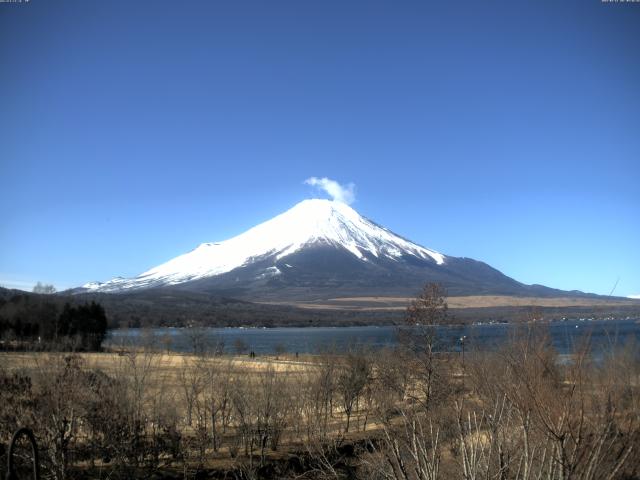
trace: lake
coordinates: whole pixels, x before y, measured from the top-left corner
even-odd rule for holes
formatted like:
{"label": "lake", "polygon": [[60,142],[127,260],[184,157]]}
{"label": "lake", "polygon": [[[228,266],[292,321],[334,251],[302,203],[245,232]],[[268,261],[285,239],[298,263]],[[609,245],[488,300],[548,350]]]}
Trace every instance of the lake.
{"label": "lake", "polygon": [[[236,353],[236,344],[241,343],[258,354],[272,354],[278,350],[293,353],[317,353],[328,348],[341,353],[353,348],[374,348],[391,347],[397,344],[397,326],[361,326],[356,327],[254,328],[206,328],[192,329],[180,328],[120,329],[110,331],[106,344],[110,346],[138,346],[152,343],[158,347],[180,352],[194,351],[194,340],[211,350],[222,344],[226,353]],[[545,323],[541,326],[547,329],[553,345],[560,354],[571,353],[584,339],[590,337],[593,351],[600,352],[612,347],[623,345],[630,340],[640,341],[640,319],[627,319],[623,320],[576,320]],[[514,330],[514,326],[507,324],[484,324],[463,326],[436,326],[439,349],[443,351],[461,351],[460,338],[465,337],[465,347],[489,350],[508,339]]]}

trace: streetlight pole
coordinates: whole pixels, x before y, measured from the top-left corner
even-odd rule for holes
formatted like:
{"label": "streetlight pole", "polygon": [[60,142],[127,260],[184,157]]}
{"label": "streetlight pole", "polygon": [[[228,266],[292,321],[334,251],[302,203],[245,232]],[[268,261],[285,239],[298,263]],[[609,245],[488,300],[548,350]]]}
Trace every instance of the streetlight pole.
{"label": "streetlight pole", "polygon": [[463,374],[464,376],[465,366],[465,361],[464,357],[465,351],[465,344],[466,336],[463,335],[460,339],[462,356],[462,364]]}
{"label": "streetlight pole", "polygon": [[465,348],[465,344],[466,336],[464,335],[460,337],[461,348],[462,358],[462,387],[464,391],[465,379],[465,362],[464,358]]}

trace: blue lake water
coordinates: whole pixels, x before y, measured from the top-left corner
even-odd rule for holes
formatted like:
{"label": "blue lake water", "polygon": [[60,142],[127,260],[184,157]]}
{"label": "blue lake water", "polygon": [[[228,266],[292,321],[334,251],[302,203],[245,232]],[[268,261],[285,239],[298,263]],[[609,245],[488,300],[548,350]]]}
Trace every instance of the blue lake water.
{"label": "blue lake water", "polygon": [[[291,353],[316,353],[329,349],[339,352],[344,352],[354,348],[374,348],[391,347],[397,344],[398,326],[361,326],[357,327],[316,327],[294,328],[204,328],[196,329],[156,328],[147,330],[137,329],[119,329],[111,331],[107,340],[107,346],[154,344],[157,348],[166,348],[180,352],[189,352],[194,350],[194,339],[206,349],[213,350],[222,344],[225,352],[234,353],[239,342],[258,354],[272,354],[279,348]],[[622,345],[631,340],[640,341],[640,319],[621,320],[582,320],[553,322],[541,325],[548,333],[553,345],[560,354],[570,353],[586,339],[590,340],[593,351],[598,352]],[[443,351],[459,351],[461,347],[460,338],[465,337],[465,346],[470,349],[475,348],[486,350],[494,349],[513,335],[515,327],[507,324],[485,324],[464,326],[436,326],[439,349]]]}

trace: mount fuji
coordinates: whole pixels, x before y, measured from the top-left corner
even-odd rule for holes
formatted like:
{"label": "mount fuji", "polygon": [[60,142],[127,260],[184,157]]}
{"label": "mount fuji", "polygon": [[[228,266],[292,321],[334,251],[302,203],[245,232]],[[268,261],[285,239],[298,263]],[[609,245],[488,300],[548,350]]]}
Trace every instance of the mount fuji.
{"label": "mount fuji", "polygon": [[427,282],[439,282],[453,295],[492,295],[555,296],[569,293],[537,285],[522,284],[484,263],[472,259],[448,256],[412,242],[362,216],[349,206],[337,201],[310,199],[299,203],[287,211],[237,236],[222,242],[204,243],[187,253],[172,259],[133,278],[115,278],[104,283],[92,282],[79,287],[75,292],[122,293],[150,289],[166,289],[213,293],[251,300],[309,300],[335,297],[413,295]]}

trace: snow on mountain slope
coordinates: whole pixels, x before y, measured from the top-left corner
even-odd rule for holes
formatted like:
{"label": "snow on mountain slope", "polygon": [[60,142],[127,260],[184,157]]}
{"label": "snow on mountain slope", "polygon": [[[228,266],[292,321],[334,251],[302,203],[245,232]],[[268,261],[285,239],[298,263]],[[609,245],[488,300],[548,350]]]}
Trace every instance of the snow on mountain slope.
{"label": "snow on mountain slope", "polygon": [[[202,244],[192,251],[151,269],[132,279],[116,278],[105,283],[91,282],[82,287],[88,291],[117,292],[157,286],[172,285],[219,275],[263,259],[273,257],[274,262],[310,246],[322,244],[343,248],[362,261],[367,262],[369,256],[396,259],[406,256],[412,256],[441,265],[446,262],[446,257],[439,253],[420,246],[398,236],[363,217],[346,204],[328,200],[313,199],[300,202],[289,210],[237,236],[223,242]],[[274,266],[264,272],[268,275],[277,275],[281,272]]]}

